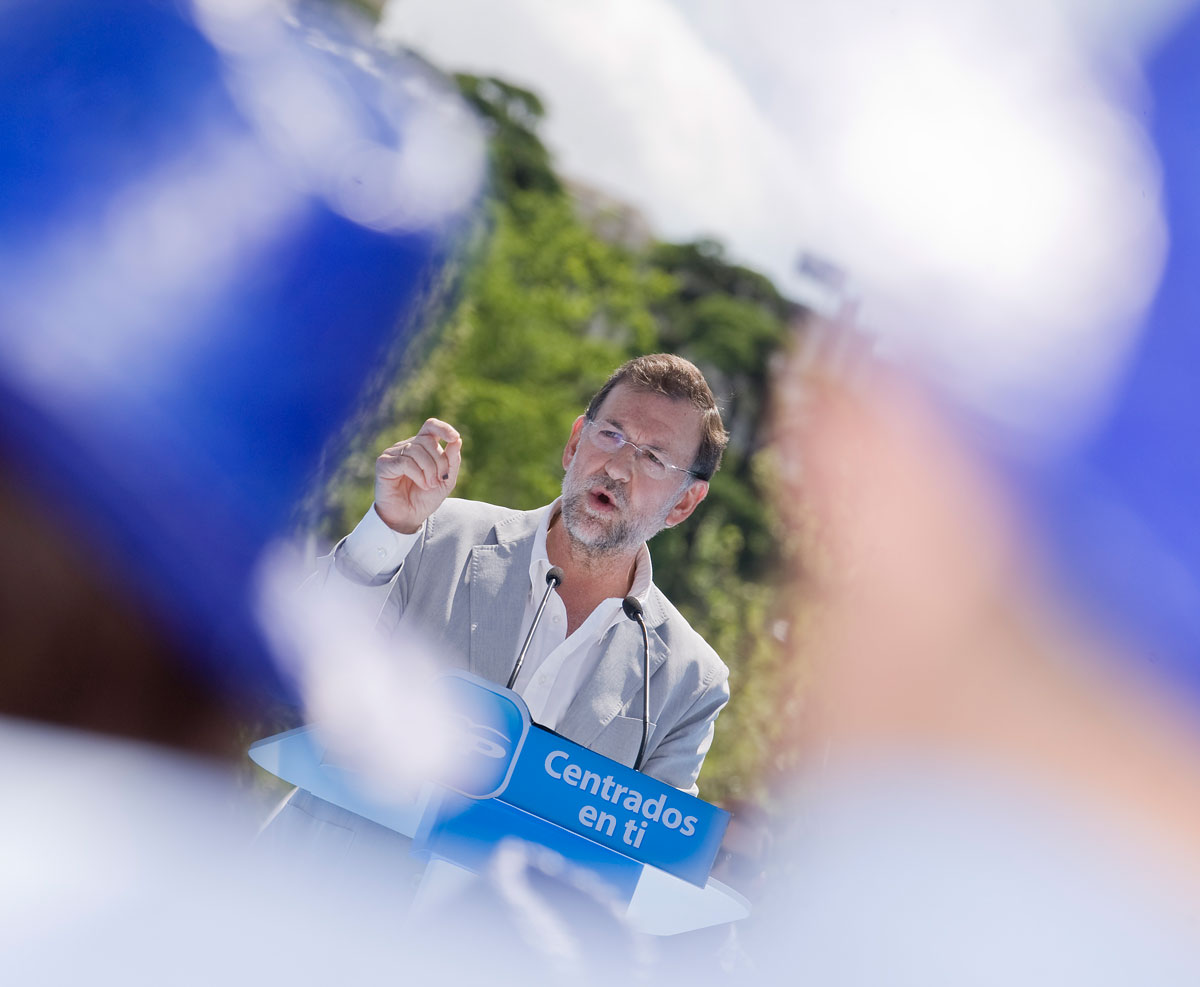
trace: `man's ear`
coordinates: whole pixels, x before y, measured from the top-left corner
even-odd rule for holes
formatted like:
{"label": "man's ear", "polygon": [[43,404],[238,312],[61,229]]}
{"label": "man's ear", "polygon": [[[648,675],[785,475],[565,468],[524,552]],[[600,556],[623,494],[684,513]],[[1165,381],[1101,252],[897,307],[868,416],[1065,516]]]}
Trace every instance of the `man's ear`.
{"label": "man's ear", "polygon": [[709,489],[709,481],[696,479],[691,482],[666,517],[665,522],[668,527],[673,527],[689,517],[702,500],[706,497]]}
{"label": "man's ear", "polygon": [[586,421],[586,416],[582,415],[576,419],[572,428],[571,434],[564,449],[562,461],[563,468],[567,469],[574,457],[577,448],[582,436],[582,429]]}

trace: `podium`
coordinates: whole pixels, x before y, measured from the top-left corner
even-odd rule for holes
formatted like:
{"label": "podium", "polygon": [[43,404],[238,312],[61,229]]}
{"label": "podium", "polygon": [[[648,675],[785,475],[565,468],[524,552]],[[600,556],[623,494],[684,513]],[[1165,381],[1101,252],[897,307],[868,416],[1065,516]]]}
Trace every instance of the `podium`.
{"label": "podium", "polygon": [[574,866],[595,876],[625,908],[630,926],[653,935],[670,935],[745,918],[750,906],[740,894],[708,876],[730,816],[725,811],[583,747],[531,722],[525,703],[516,693],[467,673],[454,672],[437,680],[446,708],[452,711],[452,758],[406,799],[373,799],[353,774],[331,760],[314,727],[303,727],[256,742],[248,754],[262,768],[317,797],[411,839],[413,852],[428,857],[426,877],[430,883],[446,880],[448,873],[480,873],[502,841],[512,837],[555,851]]}

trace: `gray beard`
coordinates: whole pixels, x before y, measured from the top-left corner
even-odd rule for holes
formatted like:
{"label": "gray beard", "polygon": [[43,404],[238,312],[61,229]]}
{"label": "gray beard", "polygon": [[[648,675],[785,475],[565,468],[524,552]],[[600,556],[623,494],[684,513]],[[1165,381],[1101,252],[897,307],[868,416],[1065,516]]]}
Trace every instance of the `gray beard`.
{"label": "gray beard", "polygon": [[665,527],[665,519],[672,505],[666,505],[656,517],[643,524],[637,524],[638,518],[623,517],[606,520],[589,513],[586,507],[588,492],[592,486],[603,486],[620,509],[627,507],[625,496],[616,492],[619,488],[596,476],[587,479],[584,484],[578,486],[569,469],[563,483],[561,514],[565,530],[572,542],[594,556],[605,556],[623,554],[635,550]]}
{"label": "gray beard", "polygon": [[585,505],[587,493],[564,495],[562,505],[562,516],[565,529],[572,541],[588,550],[592,554],[616,554],[624,550],[638,547],[646,539],[638,538],[629,519],[622,519],[606,524],[587,512]]}

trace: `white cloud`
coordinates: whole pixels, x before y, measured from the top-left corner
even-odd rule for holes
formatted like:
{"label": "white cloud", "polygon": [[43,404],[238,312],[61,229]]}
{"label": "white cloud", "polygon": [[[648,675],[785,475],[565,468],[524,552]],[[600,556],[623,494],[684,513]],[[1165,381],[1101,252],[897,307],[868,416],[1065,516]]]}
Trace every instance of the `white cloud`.
{"label": "white cloud", "polygon": [[1139,125],[1137,57],[1177,15],[1184,0],[1055,0],[917,0],[904,4],[875,0],[754,0],[737,4],[707,0],[609,0],[516,0],[504,4],[454,0],[392,0],[386,29],[446,67],[499,74],[542,93],[550,110],[545,135],[564,170],[637,204],[661,234],[674,239],[714,233],[729,244],[735,257],[765,269],[787,292],[799,250],[812,249],[849,268],[863,287],[874,327],[975,405],[1022,428],[1043,431],[1050,420],[1067,429],[1095,410],[1129,343],[1138,315],[1155,286],[1164,245],[1155,161]]}
{"label": "white cloud", "polygon": [[697,35],[682,15],[665,0],[614,0],[601,6],[572,0],[518,0],[505,4],[478,3],[473,0],[406,0],[388,6],[385,33],[423,52],[443,67],[498,75],[539,92],[549,107],[544,136],[563,170],[641,207],[659,233],[671,239],[716,234],[734,245],[740,255],[781,275],[788,270],[797,240],[796,233],[777,224],[782,194],[789,214],[803,213],[804,185],[793,181],[790,143],[764,115],[724,59]]}

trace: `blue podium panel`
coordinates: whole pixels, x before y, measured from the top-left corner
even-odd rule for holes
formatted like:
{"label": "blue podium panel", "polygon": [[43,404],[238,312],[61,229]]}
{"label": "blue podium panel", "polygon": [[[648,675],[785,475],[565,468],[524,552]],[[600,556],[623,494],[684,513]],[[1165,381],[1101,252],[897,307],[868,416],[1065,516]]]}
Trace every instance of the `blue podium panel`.
{"label": "blue podium panel", "polygon": [[[250,754],[261,766],[331,802],[417,840],[418,847],[477,871],[499,842],[509,836],[546,846],[601,878],[628,902],[645,864],[703,889],[728,822],[729,813],[531,723],[527,709],[519,695],[469,673],[450,673],[438,681],[454,729],[449,732],[450,759],[418,796],[385,804],[354,783],[355,779],[328,759],[322,743],[306,728],[258,742]],[[432,790],[442,793],[427,805],[425,796]]]}
{"label": "blue podium panel", "polygon": [[457,671],[438,680],[459,729],[454,774],[462,780],[446,786],[473,798],[495,798],[548,821],[611,850],[659,868],[702,888],[714,860],[730,816],[723,810],[533,724],[519,695],[478,677]]}
{"label": "blue podium panel", "polygon": [[445,707],[452,710],[454,754],[443,775],[435,780],[453,790],[474,799],[492,799],[504,790],[518,761],[530,724],[527,707],[517,694],[499,689],[487,681],[467,673],[442,676],[436,683]]}
{"label": "blue podium panel", "polygon": [[324,744],[311,726],[294,729],[256,742],[249,749],[249,757],[263,769],[321,799],[410,838],[418,832],[430,796],[437,786],[424,783],[403,791],[394,791],[391,798],[382,798],[378,789],[367,787],[356,773],[329,759]]}
{"label": "blue podium panel", "polygon": [[550,822],[496,799],[474,800],[452,793],[445,793],[415,842],[414,852],[426,851],[479,873],[484,869],[499,840],[505,837],[512,837],[545,847],[559,854],[573,865],[592,874],[609,887],[616,898],[625,903],[630,902],[643,870],[642,864]]}
{"label": "blue podium panel", "polygon": [[535,725],[525,739],[520,760],[499,800],[529,811],[615,851],[675,875],[697,886],[704,886],[730,817],[727,812]]}

